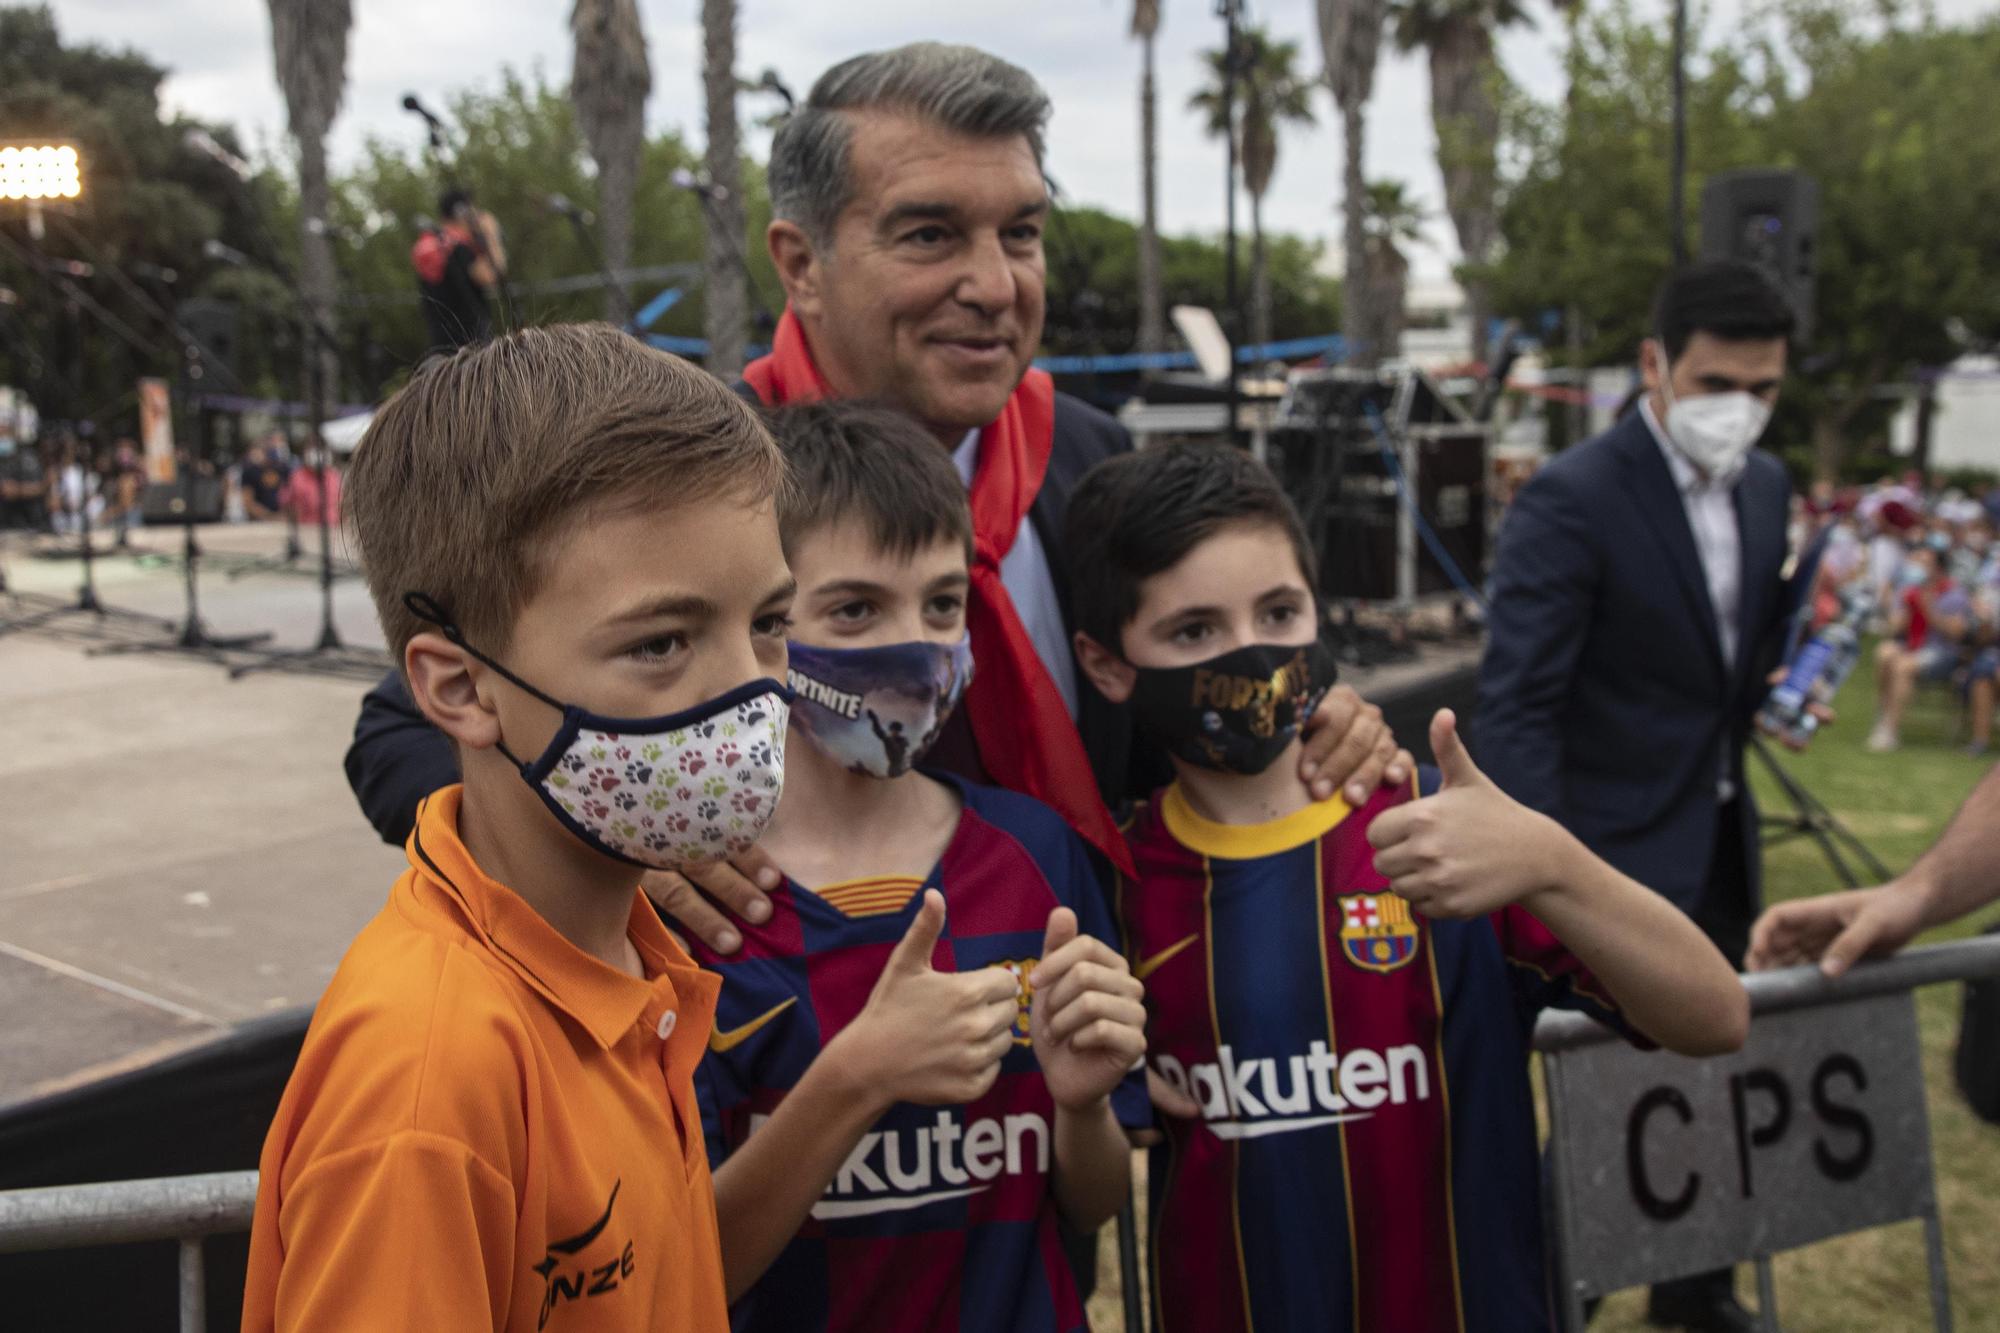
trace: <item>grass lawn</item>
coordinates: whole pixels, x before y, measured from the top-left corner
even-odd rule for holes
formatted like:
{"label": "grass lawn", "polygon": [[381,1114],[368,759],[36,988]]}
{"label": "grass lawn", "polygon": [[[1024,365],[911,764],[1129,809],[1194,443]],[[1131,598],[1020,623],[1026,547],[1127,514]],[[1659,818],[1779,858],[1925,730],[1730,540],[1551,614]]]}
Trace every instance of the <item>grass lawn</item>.
{"label": "grass lawn", "polygon": [[[1921,692],[1906,720],[1901,751],[1868,755],[1862,745],[1873,716],[1872,665],[1864,664],[1838,699],[1839,724],[1816,739],[1808,754],[1784,758],[1791,772],[1834,811],[1895,873],[1926,849],[1992,761],[1965,757],[1956,699],[1935,687]],[[1949,1067],[1958,1024],[1959,987],[1933,987],[1919,995],[1919,1021],[1929,1096],[1935,1167],[1946,1235],[1954,1317],[1959,1330],[2000,1330],[2000,1130],[1972,1118],[1955,1091]],[[1778,1306],[1783,1325],[1794,1333],[1870,1333],[1931,1327],[1920,1224],[1908,1223],[1780,1255],[1776,1262]],[[1814,842],[1801,838],[1769,850],[1765,862],[1765,892],[1771,902],[1836,890],[1840,884]],[[1090,1305],[1094,1329],[1122,1330],[1115,1245],[1107,1227],[1101,1254],[1099,1290]],[[1591,1327],[1609,1333],[1645,1329],[1643,1292],[1626,1292],[1610,1298]],[[1784,800],[1762,773],[1753,773],[1753,786],[1765,811],[1782,810]],[[1942,940],[1970,934],[2000,914],[1998,909],[1925,937]],[[1746,1265],[1738,1281],[1746,1304],[1754,1304],[1754,1278]]]}

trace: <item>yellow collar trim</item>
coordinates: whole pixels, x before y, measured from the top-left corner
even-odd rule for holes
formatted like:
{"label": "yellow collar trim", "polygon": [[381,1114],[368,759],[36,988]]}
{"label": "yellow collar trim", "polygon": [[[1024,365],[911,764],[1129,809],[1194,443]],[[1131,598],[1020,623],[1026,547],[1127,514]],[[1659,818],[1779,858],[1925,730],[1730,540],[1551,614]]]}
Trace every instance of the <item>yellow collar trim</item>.
{"label": "yellow collar trim", "polygon": [[1288,851],[1322,837],[1346,818],[1351,809],[1339,795],[1308,805],[1288,815],[1261,823],[1244,825],[1219,823],[1200,815],[1190,806],[1178,782],[1168,787],[1161,801],[1160,814],[1169,832],[1180,844],[1205,857],[1233,860],[1248,860]]}

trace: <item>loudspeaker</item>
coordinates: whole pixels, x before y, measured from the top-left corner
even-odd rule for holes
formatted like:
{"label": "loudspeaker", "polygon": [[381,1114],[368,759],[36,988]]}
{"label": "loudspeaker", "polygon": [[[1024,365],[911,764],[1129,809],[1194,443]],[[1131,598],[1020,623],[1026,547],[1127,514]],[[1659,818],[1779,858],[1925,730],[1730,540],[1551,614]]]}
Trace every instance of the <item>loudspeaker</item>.
{"label": "loudspeaker", "polygon": [[1481,579],[1486,555],[1487,454],[1491,428],[1469,419],[1422,371],[1400,365],[1373,371],[1339,368],[1295,375],[1267,446],[1270,467],[1298,509],[1320,563],[1320,587],[1327,600],[1394,601],[1407,592],[1419,596],[1453,591],[1453,580],[1425,543],[1405,553],[1399,538],[1403,516],[1396,483],[1369,409],[1393,442],[1402,446],[1419,511],[1466,578]]}
{"label": "loudspeaker", "polygon": [[196,476],[190,484],[184,480],[148,485],[142,497],[141,511],[144,522],[152,526],[185,523],[210,524],[220,522],[223,516],[223,483],[219,478]]}
{"label": "loudspeaker", "polygon": [[1810,336],[1815,310],[1816,237],[1819,211],[1819,189],[1813,178],[1795,170],[1747,169],[1715,174],[1704,186],[1701,207],[1701,258],[1706,259],[1740,259],[1763,269],[1786,295],[1798,319],[1797,338],[1802,342]]}
{"label": "loudspeaker", "polygon": [[191,298],[180,303],[175,310],[176,321],[209,357],[227,367],[234,368],[237,353],[239,333],[238,307],[235,303],[206,298]]}

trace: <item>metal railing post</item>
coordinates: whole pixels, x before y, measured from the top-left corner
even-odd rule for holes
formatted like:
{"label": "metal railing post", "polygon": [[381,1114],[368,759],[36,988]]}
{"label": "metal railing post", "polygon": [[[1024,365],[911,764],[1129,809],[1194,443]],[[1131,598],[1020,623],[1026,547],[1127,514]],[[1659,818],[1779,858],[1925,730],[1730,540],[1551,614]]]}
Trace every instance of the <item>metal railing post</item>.
{"label": "metal railing post", "polygon": [[19,1253],[167,1240],[177,1241],[178,1325],[181,1333],[207,1333],[205,1236],[246,1232],[251,1226],[258,1180],[256,1171],[237,1172],[0,1191],[0,1254]]}
{"label": "metal railing post", "polygon": [[179,1333],[207,1333],[205,1277],[202,1238],[198,1236],[179,1237]]}

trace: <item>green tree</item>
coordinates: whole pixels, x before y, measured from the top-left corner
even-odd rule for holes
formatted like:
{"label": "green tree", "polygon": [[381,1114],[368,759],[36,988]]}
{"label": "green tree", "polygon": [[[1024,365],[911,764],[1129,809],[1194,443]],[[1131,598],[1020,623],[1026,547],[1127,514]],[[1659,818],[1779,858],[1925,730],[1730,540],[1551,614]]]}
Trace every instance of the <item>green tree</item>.
{"label": "green tree", "polygon": [[[1668,229],[1671,56],[1667,36],[1657,25],[1636,20],[1628,0],[1618,0],[1581,16],[1568,55],[1568,81],[1563,103],[1538,103],[1513,90],[1501,103],[1515,168],[1507,183],[1500,217],[1504,248],[1486,274],[1497,311],[1550,333],[1560,328],[1558,319],[1574,317],[1582,366],[1631,362],[1644,335],[1654,293],[1671,261]],[[1687,87],[1690,179],[1756,162],[1764,149],[1757,108],[1763,93],[1739,54],[1724,49],[1691,63]]]}
{"label": "green tree", "polygon": [[1425,213],[1409,195],[1407,184],[1393,179],[1370,182],[1363,196],[1363,247],[1359,281],[1371,287],[1365,302],[1370,320],[1349,336],[1358,339],[1372,361],[1398,356],[1405,327],[1409,265],[1406,248],[1422,242]]}
{"label": "green tree", "polygon": [[1252,311],[1249,341],[1254,344],[1270,341],[1273,324],[1272,292],[1262,218],[1262,203],[1275,175],[1280,130],[1285,123],[1312,124],[1311,96],[1314,83],[1298,72],[1299,44],[1293,41],[1275,41],[1261,28],[1245,28],[1236,36],[1234,127],[1230,124],[1226,95],[1232,53],[1222,50],[1203,52],[1212,80],[1190,98],[1190,107],[1204,115],[1211,136],[1235,135],[1239,170],[1250,198]]}
{"label": "green tree", "polygon": [[1824,0],[1796,0],[1786,6],[1772,67],[1800,74],[1772,93],[1768,154],[1775,163],[1801,168],[1818,180],[1823,202],[1818,238],[1817,329],[1806,351],[1801,403],[1811,415],[1815,474],[1837,476],[1858,444],[1880,443],[1886,431],[1883,388],[1912,381],[1923,368],[1944,365],[1965,350],[1964,335],[1989,341],[2000,332],[2000,289],[1993,268],[2000,241],[2000,21],[1960,30],[1893,14],[1885,31]]}
{"label": "green tree", "polygon": [[[1964,342],[2000,334],[2000,291],[1991,280],[1990,256],[2000,252],[2000,210],[1993,207],[2000,127],[1989,111],[2000,91],[2000,22],[1955,28],[1885,12],[1811,0],[1782,7],[1755,41],[1701,51],[1688,79],[1690,179],[1745,166],[1797,167],[1813,174],[1821,189],[1815,332],[1797,351],[1794,375],[1770,438],[1805,470],[1836,476],[1851,465],[1857,449],[1881,446],[1898,385],[1960,353]],[[1504,252],[1491,270],[1499,308],[1552,335],[1571,317],[1583,364],[1629,362],[1644,335],[1652,295],[1668,266],[1666,150],[1670,127],[1667,39],[1622,4],[1593,12],[1578,24],[1567,108],[1512,101],[1506,111],[1518,172],[1509,181],[1503,214]]]}
{"label": "green tree", "polygon": [[[1119,353],[1136,350],[1138,228],[1132,221],[1096,209],[1064,207],[1052,217],[1047,237],[1049,283],[1043,348],[1051,354]],[[1318,243],[1283,234],[1267,238],[1267,259],[1273,287],[1272,336],[1280,339],[1327,334],[1341,328],[1341,284],[1323,271],[1324,251]],[[1217,237],[1162,236],[1161,245],[1163,299],[1169,306],[1184,304],[1220,309],[1225,292],[1225,252]]]}
{"label": "green tree", "polygon": [[[466,146],[455,160],[456,179],[477,186],[479,202],[505,226],[518,316],[525,325],[602,317],[596,261],[562,218],[545,208],[546,196],[558,193],[602,208],[572,101],[540,75],[507,71],[496,90],[462,92],[447,98],[447,109]],[[421,224],[434,215],[436,197],[445,180],[427,155],[371,139],[356,169],[340,182],[336,215],[349,239],[341,250],[351,311],[367,316],[387,378],[422,354],[425,340],[409,255]],[[674,131],[652,137],[644,146],[633,203],[633,266],[679,265],[678,272],[632,284],[631,295],[641,305],[667,287],[688,293],[651,330],[691,338],[702,333],[701,263],[704,227],[698,199],[671,183],[674,170],[699,170],[700,160]],[[769,218],[761,174],[752,172],[746,186],[746,205],[758,226]],[[760,291],[777,289],[767,258],[752,255],[751,270]]]}
{"label": "green tree", "polygon": [[32,261],[20,205],[0,203],[0,282],[15,298],[0,307],[0,380],[27,390],[47,416],[93,418],[108,432],[136,428],[136,379],[176,373],[176,346],[158,311],[193,296],[227,296],[246,303],[237,354],[209,378],[207,386],[224,391],[268,392],[297,386],[295,358],[280,378],[278,352],[296,343],[290,295],[270,276],[235,271],[203,255],[204,243],[216,239],[239,251],[262,254],[267,246],[248,201],[283,229],[293,216],[287,185],[272,172],[260,173],[247,192],[219,165],[187,148],[187,131],[204,128],[234,152],[241,148],[228,128],[162,114],[157,93],[166,71],[138,53],[65,43],[47,7],[0,7],[0,140],[70,143],[83,161],[84,194],[75,204],[48,208],[44,254],[93,266],[75,281],[89,303],[71,314],[62,292]]}
{"label": "green tree", "polygon": [[1471,317],[1472,357],[1483,357],[1486,332],[1493,310],[1485,268],[1492,262],[1500,232],[1498,216],[1498,147],[1501,130],[1500,104],[1505,80],[1495,54],[1495,33],[1527,19],[1519,0],[1393,0],[1392,15],[1396,44],[1404,51],[1424,50],[1428,58],[1433,121],[1446,203],[1464,260],[1460,278],[1466,290]]}

